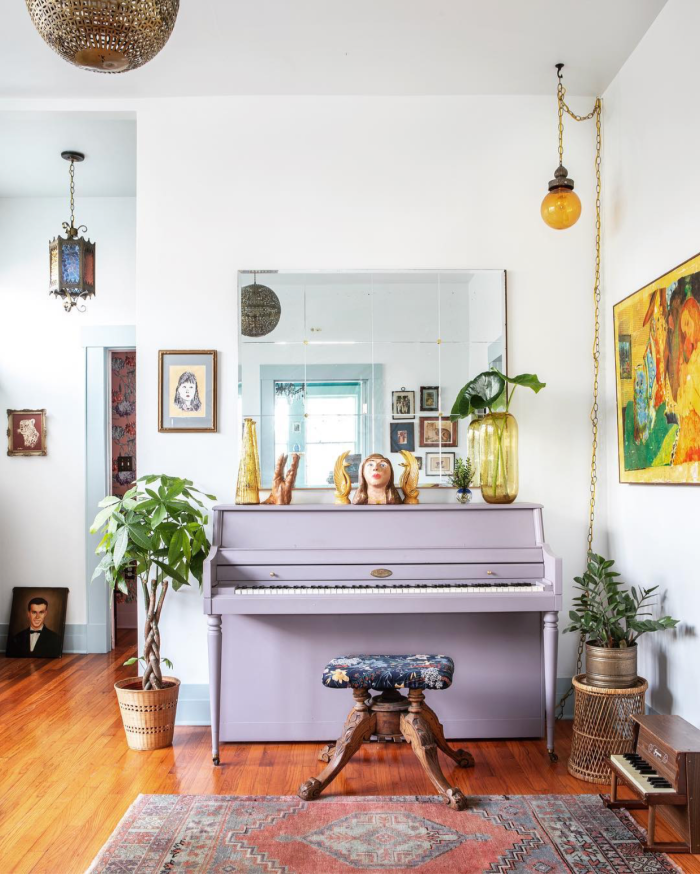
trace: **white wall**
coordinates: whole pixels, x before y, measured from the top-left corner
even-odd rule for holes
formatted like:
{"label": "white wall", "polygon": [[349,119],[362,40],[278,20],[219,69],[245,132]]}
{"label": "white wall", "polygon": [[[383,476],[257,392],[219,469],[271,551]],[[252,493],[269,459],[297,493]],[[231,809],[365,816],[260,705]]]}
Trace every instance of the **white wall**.
{"label": "white wall", "polygon": [[606,481],[602,484],[608,503],[609,550],[628,582],[644,586],[659,585],[664,611],[683,621],[678,629],[641,638],[640,673],[650,680],[650,703],[658,712],[677,713],[700,725],[700,698],[697,693],[697,668],[700,657],[700,565],[698,561],[698,524],[700,520],[700,487],[619,484],[616,421],[614,345],[612,305],[697,253],[700,248],[700,177],[697,154],[700,120],[695,109],[700,79],[694,38],[700,29],[700,5],[692,0],[670,0],[605,94],[605,276],[603,305],[606,323],[604,336]]}
{"label": "white wall", "polygon": [[64,312],[62,303],[48,295],[48,244],[68,218],[67,197],[0,199],[0,409],[4,417],[6,408],[47,408],[47,457],[8,457],[3,447],[0,458],[0,623],[9,622],[12,587],[44,584],[69,587],[67,624],[81,624],[86,622],[84,502],[85,434],[84,410],[85,388],[85,354],[79,332],[84,325],[133,324],[135,287],[135,198],[79,198],[75,216],[89,228],[88,236],[97,242],[96,278],[97,293],[84,314]]}
{"label": "white wall", "polygon": [[[237,469],[236,444],[237,368],[236,270],[255,268],[506,268],[508,272],[508,334],[510,370],[535,372],[549,385],[538,397],[520,388],[514,406],[521,433],[521,499],[543,502],[547,537],[555,551],[564,557],[566,591],[584,560],[588,494],[592,252],[592,131],[576,124],[568,129],[565,161],[585,204],[582,222],[563,235],[544,226],[538,208],[556,163],[556,104],[553,98],[307,98],[166,99],[146,104],[138,112],[138,209],[137,303],[139,454],[141,471],[186,475],[223,501],[233,501]],[[215,434],[159,434],[156,427],[158,349],[219,349],[219,432]],[[185,683],[207,683],[205,627],[199,594],[183,591],[169,595],[162,624],[164,651]],[[566,636],[559,675],[572,674],[574,640]],[[588,112],[592,100],[571,100],[575,107]],[[463,373],[455,381],[462,385],[471,374]]]}

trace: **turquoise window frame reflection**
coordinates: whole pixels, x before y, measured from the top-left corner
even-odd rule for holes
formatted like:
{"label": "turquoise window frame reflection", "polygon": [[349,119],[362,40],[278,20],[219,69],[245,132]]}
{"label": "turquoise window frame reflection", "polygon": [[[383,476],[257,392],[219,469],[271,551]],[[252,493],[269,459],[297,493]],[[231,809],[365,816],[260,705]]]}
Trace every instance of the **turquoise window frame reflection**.
{"label": "turquoise window frame reflection", "polygon": [[[267,453],[261,460],[262,483],[270,482],[274,469],[275,460],[281,453],[302,452],[297,476],[297,484],[306,487],[325,487],[329,485],[328,476],[332,473],[334,460],[344,451],[365,455],[368,442],[368,420],[361,412],[366,405],[369,380],[344,380],[299,382],[290,384],[297,390],[292,396],[279,395],[277,391],[279,385],[291,385],[281,380],[275,381],[275,406],[274,423],[275,439],[274,452],[270,457]],[[314,434],[315,439],[310,438],[309,431],[316,431],[315,423],[323,419],[323,435]],[[348,401],[348,412],[342,412],[332,409],[339,401]],[[327,469],[319,470],[319,462],[308,464],[320,455],[325,459]]]}

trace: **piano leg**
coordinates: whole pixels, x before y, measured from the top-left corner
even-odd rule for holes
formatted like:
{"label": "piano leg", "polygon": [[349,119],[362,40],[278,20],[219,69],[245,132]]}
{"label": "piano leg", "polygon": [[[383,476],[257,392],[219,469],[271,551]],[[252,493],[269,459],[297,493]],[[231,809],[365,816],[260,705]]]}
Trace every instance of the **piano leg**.
{"label": "piano leg", "polygon": [[218,615],[207,615],[208,631],[208,648],[211,722],[212,748],[212,759],[214,765],[220,765],[219,748],[221,677],[222,633],[222,617]]}
{"label": "piano leg", "polygon": [[546,612],[543,617],[544,625],[543,632],[544,654],[545,697],[546,733],[547,748],[551,762],[556,762],[558,758],[554,750],[554,738],[556,695],[558,637],[558,612]]}

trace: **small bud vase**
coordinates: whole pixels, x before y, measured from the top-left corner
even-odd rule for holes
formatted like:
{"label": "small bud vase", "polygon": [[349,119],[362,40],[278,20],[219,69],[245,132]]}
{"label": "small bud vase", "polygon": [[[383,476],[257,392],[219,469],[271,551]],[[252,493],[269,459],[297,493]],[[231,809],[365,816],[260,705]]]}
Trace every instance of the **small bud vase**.
{"label": "small bud vase", "polygon": [[456,493],[456,497],[457,501],[461,504],[469,504],[472,500],[473,494],[470,488],[459,488]]}

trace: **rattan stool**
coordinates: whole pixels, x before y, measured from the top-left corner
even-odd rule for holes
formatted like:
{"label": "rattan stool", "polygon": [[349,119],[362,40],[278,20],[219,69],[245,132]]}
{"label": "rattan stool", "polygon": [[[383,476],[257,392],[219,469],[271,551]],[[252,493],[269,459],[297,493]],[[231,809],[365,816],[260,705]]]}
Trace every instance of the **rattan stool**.
{"label": "rattan stool", "polygon": [[647,681],[639,676],[636,686],[628,688],[608,689],[590,686],[585,683],[585,673],[573,678],[575,694],[574,721],[571,751],[568,763],[568,770],[571,775],[583,781],[606,784],[610,779],[609,756],[633,751],[633,726],[630,715],[644,713]]}

